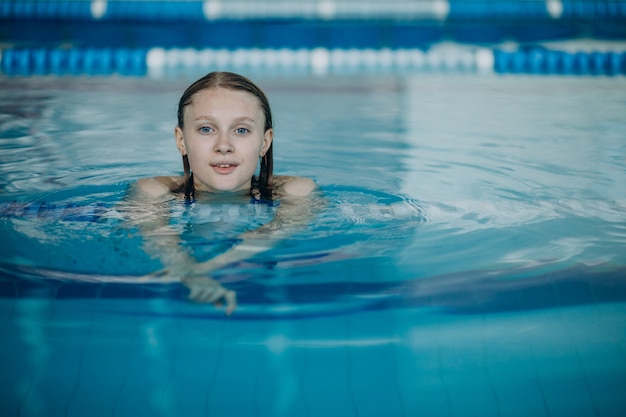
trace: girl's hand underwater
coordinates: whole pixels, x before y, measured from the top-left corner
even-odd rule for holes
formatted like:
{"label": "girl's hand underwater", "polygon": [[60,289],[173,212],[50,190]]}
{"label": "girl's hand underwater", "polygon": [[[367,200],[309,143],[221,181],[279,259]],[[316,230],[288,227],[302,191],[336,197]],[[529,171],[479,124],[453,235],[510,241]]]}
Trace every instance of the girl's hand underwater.
{"label": "girl's hand underwater", "polygon": [[150,275],[151,279],[176,276],[176,280],[179,280],[187,286],[190,290],[189,299],[198,303],[213,303],[216,307],[220,307],[224,306],[224,311],[228,316],[237,308],[236,293],[223,287],[218,281],[206,275],[202,276],[197,273],[192,273],[188,270],[181,270],[165,269]]}
{"label": "girl's hand underwater", "polygon": [[197,276],[188,278],[186,277],[182,278],[182,282],[190,288],[189,298],[194,301],[200,303],[212,303],[217,307],[224,306],[225,313],[229,315],[234,311],[237,305],[236,300],[236,293],[233,291],[225,288],[215,280],[209,277],[201,277]]}

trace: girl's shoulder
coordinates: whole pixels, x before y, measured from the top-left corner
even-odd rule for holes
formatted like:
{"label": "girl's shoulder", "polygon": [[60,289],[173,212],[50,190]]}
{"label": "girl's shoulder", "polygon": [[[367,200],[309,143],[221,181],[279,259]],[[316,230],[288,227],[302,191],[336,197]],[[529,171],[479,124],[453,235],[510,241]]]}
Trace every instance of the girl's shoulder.
{"label": "girl's shoulder", "polygon": [[315,189],[315,182],[309,178],[292,176],[274,176],[274,186],[276,191],[280,194],[287,196],[301,197],[309,195]]}
{"label": "girl's shoulder", "polygon": [[184,176],[158,176],[154,177],[142,178],[137,181],[133,190],[136,196],[145,198],[154,199],[160,198],[169,195],[173,192],[181,188],[184,182]]}

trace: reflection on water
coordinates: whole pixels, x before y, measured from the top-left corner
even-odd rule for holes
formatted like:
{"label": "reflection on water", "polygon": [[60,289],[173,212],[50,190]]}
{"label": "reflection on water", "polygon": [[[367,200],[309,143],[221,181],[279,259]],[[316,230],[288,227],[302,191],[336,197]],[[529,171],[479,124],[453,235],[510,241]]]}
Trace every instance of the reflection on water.
{"label": "reflection on water", "polygon": [[591,80],[503,77],[494,82],[489,78],[476,79],[441,77],[428,82],[416,77],[408,81],[405,105],[407,133],[405,137],[411,144],[405,160],[408,166],[404,189],[409,194],[419,193],[422,199],[441,202],[461,200],[490,200],[509,199],[527,201],[551,199],[594,199],[623,200],[625,180],[622,162],[626,148],[623,138],[623,120],[625,84],[623,80]]}

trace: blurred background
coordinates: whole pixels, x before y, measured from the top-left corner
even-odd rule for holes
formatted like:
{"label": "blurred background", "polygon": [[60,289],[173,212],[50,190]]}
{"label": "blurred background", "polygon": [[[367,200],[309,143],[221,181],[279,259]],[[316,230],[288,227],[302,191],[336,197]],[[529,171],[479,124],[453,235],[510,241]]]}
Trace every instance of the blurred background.
{"label": "blurred background", "polygon": [[626,73],[626,0],[362,0],[264,0],[254,1],[232,0],[5,0],[0,2],[0,25],[1,71],[8,75],[55,74],[110,74],[159,76],[202,68],[202,72],[214,67],[288,74],[342,72],[488,71],[522,73],[598,75],[617,75]]}

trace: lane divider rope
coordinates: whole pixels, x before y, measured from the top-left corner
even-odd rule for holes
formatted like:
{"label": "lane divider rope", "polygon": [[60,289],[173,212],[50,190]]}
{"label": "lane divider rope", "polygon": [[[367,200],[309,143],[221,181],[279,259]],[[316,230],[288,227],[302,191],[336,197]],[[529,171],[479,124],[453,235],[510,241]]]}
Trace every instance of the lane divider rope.
{"label": "lane divider rope", "polygon": [[613,76],[626,74],[626,50],[611,50],[563,51],[540,47],[520,48],[512,50],[456,45],[444,45],[424,51],[420,49],[328,49],[324,48],[304,49],[171,49],[155,48],[149,49],[69,48],[10,48],[0,51],[0,69],[5,75],[14,76],[43,75],[108,75],[112,74],[159,77],[178,72],[207,72],[212,70],[259,71],[287,73],[308,73],[320,75],[328,73],[361,73],[376,72],[407,73],[425,71],[456,72],[486,72],[528,74],[595,75]]}

